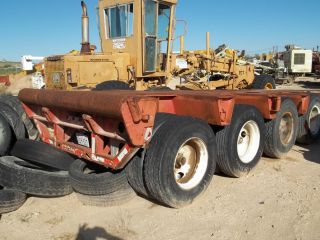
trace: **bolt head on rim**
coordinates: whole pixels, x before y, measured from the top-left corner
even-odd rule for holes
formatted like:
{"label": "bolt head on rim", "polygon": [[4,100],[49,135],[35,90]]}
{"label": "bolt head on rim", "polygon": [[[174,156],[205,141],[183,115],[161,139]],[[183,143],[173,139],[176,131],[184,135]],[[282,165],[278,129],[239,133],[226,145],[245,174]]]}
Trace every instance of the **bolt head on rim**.
{"label": "bolt head on rim", "polygon": [[319,105],[315,105],[312,109],[310,113],[308,121],[309,125],[310,132],[314,135],[318,134],[318,133],[320,130],[320,107]]}
{"label": "bolt head on rim", "polygon": [[291,142],[294,135],[294,124],[295,126],[294,119],[292,113],[288,112],[287,112],[282,115],[279,127],[279,130],[280,140],[283,145],[286,145],[290,143]]}
{"label": "bolt head on rim", "polygon": [[238,136],[237,143],[237,151],[240,161],[246,164],[247,164],[254,160],[255,157],[259,149],[260,145],[260,130],[258,124],[254,121],[250,121],[246,122],[241,129]]}
{"label": "bolt head on rim", "polygon": [[207,170],[209,159],[209,155],[208,151],[207,146],[202,139],[198,138],[191,138],[182,144],[175,158],[174,165],[174,174],[175,180],[179,187],[184,190],[189,190],[197,186],[202,180]]}

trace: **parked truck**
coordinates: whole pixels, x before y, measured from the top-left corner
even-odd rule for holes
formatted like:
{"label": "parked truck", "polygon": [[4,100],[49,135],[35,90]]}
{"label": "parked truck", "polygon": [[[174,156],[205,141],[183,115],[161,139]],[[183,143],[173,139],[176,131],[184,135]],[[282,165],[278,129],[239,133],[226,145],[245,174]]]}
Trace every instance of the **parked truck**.
{"label": "parked truck", "polygon": [[100,31],[101,52],[96,52],[96,47],[91,45],[89,39],[89,19],[86,4],[82,2],[83,13],[82,18],[82,47],[80,52],[74,52],[64,55],[49,56],[45,60],[46,87],[50,89],[65,89],[69,90],[84,89],[96,89],[100,90],[120,88],[132,88],[138,90],[158,89],[170,85],[176,79],[180,88],[189,89],[220,89],[269,88],[275,88],[274,80],[268,76],[255,78],[253,65],[241,59],[241,54],[225,47],[214,50],[210,48],[210,33],[207,34],[207,45],[205,50],[188,51],[184,50],[184,35],[180,39],[180,53],[173,53],[173,41],[178,38],[174,34],[176,25],[175,16],[175,11],[177,0],[159,1],[147,1],[101,0],[98,7]]}

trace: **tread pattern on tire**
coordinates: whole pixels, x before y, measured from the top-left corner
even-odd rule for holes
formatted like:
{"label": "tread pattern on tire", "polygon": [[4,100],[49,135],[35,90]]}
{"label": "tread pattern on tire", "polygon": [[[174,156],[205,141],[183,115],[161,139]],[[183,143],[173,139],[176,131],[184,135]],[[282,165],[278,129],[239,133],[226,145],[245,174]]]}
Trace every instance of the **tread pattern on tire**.
{"label": "tread pattern on tire", "polygon": [[94,196],[90,195],[83,195],[85,194],[75,193],[82,204],[87,206],[106,207],[110,207],[123,205],[133,199],[136,195],[133,189],[131,188],[127,188],[115,192],[103,195]]}
{"label": "tread pattern on tire", "polygon": [[[214,174],[216,163],[216,144],[214,134],[211,128],[205,123],[197,119],[186,117],[174,117],[169,121],[168,121],[159,129],[149,145],[145,158],[144,177],[144,181],[148,191],[148,194],[154,199],[170,207],[179,208],[192,203],[198,196],[205,192],[205,191],[209,185]],[[173,174],[173,169],[168,170],[167,167],[169,168],[174,167],[167,160],[168,155],[172,157],[176,155],[176,152],[173,152],[175,148],[179,148],[178,143],[176,140],[179,133],[183,135],[178,138],[184,138],[185,133],[187,135],[191,133],[195,136],[199,136],[203,134],[208,137],[209,162],[205,175],[200,183],[195,187],[187,191],[180,188],[175,181]],[[175,144],[178,146],[173,146]]]}
{"label": "tread pattern on tire", "polygon": [[19,116],[9,105],[2,103],[0,103],[0,114],[5,118],[6,118],[12,129],[15,135],[16,139],[24,139],[26,136],[25,128]]}
{"label": "tread pattern on tire", "polygon": [[[132,188],[139,194],[145,197],[150,197],[148,194],[146,187],[144,183],[144,175],[143,171],[144,165],[145,149],[144,149],[140,151],[139,151],[134,158],[130,161],[125,170],[128,181]],[[160,127],[167,121],[175,117],[171,114],[159,113],[156,116],[154,125],[153,134],[154,136]]]}
{"label": "tread pattern on tire", "polygon": [[0,114],[0,157],[5,155],[9,153],[12,145],[13,139],[11,128],[9,124],[5,118]]}
{"label": "tread pattern on tire", "polygon": [[0,184],[7,188],[16,190],[30,194],[38,196],[49,197],[53,197],[64,196],[72,193],[72,188],[70,184],[68,172],[55,170],[49,168],[47,169],[43,167],[33,167],[32,165],[28,165],[28,162],[18,158],[10,156],[0,157]]}
{"label": "tread pattern on tire", "polygon": [[[312,143],[320,137],[320,129],[317,134],[312,134],[310,130],[309,129],[309,124],[307,118],[309,115],[314,105],[320,106],[320,97],[316,95],[311,94],[310,105],[309,105],[307,113],[302,116],[299,117],[298,131],[297,138],[297,142],[301,144],[310,144]],[[317,118],[319,118],[318,121],[320,121],[320,117]]]}
{"label": "tread pattern on tire", "polygon": [[35,141],[27,139],[23,139],[17,141],[14,145],[11,151],[11,155],[32,162],[38,163],[58,169],[66,171],[69,171],[70,166],[75,159],[67,153],[60,150],[43,142]]}
{"label": "tread pattern on tire", "polygon": [[132,88],[130,88],[129,84],[125,83],[126,82],[111,80],[113,81],[109,81],[103,82],[97,85],[96,86],[93,90],[94,91],[114,90],[118,89],[119,90],[132,90]]}
{"label": "tread pattern on tire", "polygon": [[[129,185],[125,172],[126,171],[122,171],[114,173],[110,171],[102,166],[92,163],[86,162],[81,160],[77,160],[72,163],[69,172],[70,176],[71,184],[75,191],[82,194],[95,196],[98,195],[104,195],[116,192],[122,189],[126,189]],[[84,173],[89,170],[90,168],[90,173]]]}
{"label": "tread pattern on tire", "polygon": [[26,194],[15,190],[6,189],[2,189],[1,191],[0,189],[0,215],[6,213],[12,212],[18,209],[23,205],[26,200],[27,196]]}
{"label": "tread pattern on tire", "polygon": [[257,77],[256,75],[253,83],[252,86],[253,89],[265,89],[265,87],[268,83],[272,84],[274,90],[275,88],[276,90],[276,86],[275,81],[273,77],[268,75],[257,75]]}
{"label": "tread pattern on tire", "polygon": [[[217,150],[218,154],[217,163],[221,171],[227,175],[233,177],[240,177],[248,173],[257,165],[260,160],[263,153],[264,141],[264,135],[265,131],[264,120],[260,112],[256,108],[249,105],[236,105],[234,111],[231,125],[225,127],[216,132],[217,144]],[[242,127],[248,120],[254,120],[258,125],[260,129],[260,145],[256,155],[254,159],[248,164],[242,163],[238,156],[236,143],[237,144],[238,133],[234,132],[239,128],[240,131]],[[236,137],[235,142],[231,142],[235,136]],[[244,123],[238,122],[243,120],[244,118]],[[251,117],[247,119],[247,117]]]}
{"label": "tread pattern on tire", "polygon": [[[297,137],[298,127],[298,114],[296,106],[292,100],[288,98],[284,98],[282,101],[280,112],[277,113],[277,118],[266,122],[265,124],[266,128],[264,154],[272,158],[275,158],[280,159],[288,153],[292,148],[295,143]],[[291,110],[293,114],[294,118],[294,129],[293,138],[290,143],[285,146],[279,143],[280,140],[279,140],[277,135],[278,131],[276,128],[276,126],[280,120],[279,118],[286,109],[286,108]]]}
{"label": "tread pattern on tire", "polygon": [[15,110],[15,111],[21,119],[27,131],[29,139],[35,140],[38,139],[39,135],[38,131],[33,123],[27,116],[23,108],[21,103],[18,98],[18,97],[10,95],[0,95],[0,102],[2,102],[10,106],[11,108]]}

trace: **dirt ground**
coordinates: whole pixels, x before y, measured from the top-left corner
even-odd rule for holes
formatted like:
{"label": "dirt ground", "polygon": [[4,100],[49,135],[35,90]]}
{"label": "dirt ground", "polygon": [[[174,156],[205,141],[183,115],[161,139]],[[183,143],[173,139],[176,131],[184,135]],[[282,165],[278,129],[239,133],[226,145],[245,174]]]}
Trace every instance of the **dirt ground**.
{"label": "dirt ground", "polygon": [[[43,199],[30,197],[22,208],[15,212],[3,216],[0,220],[0,239],[5,240],[26,239],[24,240],[45,239],[61,240],[82,239],[87,240],[102,239],[114,240],[163,239],[182,240],[189,239],[211,239],[232,240],[243,239],[262,240],[267,239],[314,240],[320,239],[320,141],[310,146],[295,146],[286,158],[279,160],[263,158],[255,170],[249,176],[239,179],[235,179],[220,175],[216,175],[208,190],[190,206],[178,210],[166,208],[139,197],[135,198],[125,205],[117,207],[107,208],[86,207],[79,202],[75,194],[63,198],[51,199]],[[304,82],[289,88],[300,88],[304,87],[319,88],[320,84]]]}

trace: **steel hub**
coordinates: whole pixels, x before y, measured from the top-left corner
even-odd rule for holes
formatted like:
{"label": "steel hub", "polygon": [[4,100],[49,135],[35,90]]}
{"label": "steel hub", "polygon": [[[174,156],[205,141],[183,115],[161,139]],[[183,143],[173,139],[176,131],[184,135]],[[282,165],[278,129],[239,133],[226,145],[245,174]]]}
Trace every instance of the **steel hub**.
{"label": "steel hub", "polygon": [[279,127],[280,141],[281,139],[282,144],[286,145],[290,143],[293,137],[294,133],[294,120],[292,114],[293,113],[288,112],[286,113],[284,113],[281,119]]}
{"label": "steel hub", "polygon": [[251,120],[245,123],[240,131],[237,142],[237,152],[240,159],[243,163],[247,164],[251,162],[255,157],[258,151],[260,144],[260,130],[256,122],[255,122]]}
{"label": "steel hub", "polygon": [[182,189],[187,190],[192,189],[200,183],[204,176],[206,172],[209,160],[209,156],[206,144],[199,138],[191,138],[184,143],[180,148],[176,156],[174,164],[174,173],[176,182]]}
{"label": "steel hub", "polygon": [[309,124],[310,132],[314,135],[318,134],[318,133],[320,129],[320,107],[318,106],[314,106],[311,111],[310,113],[309,120]]}

